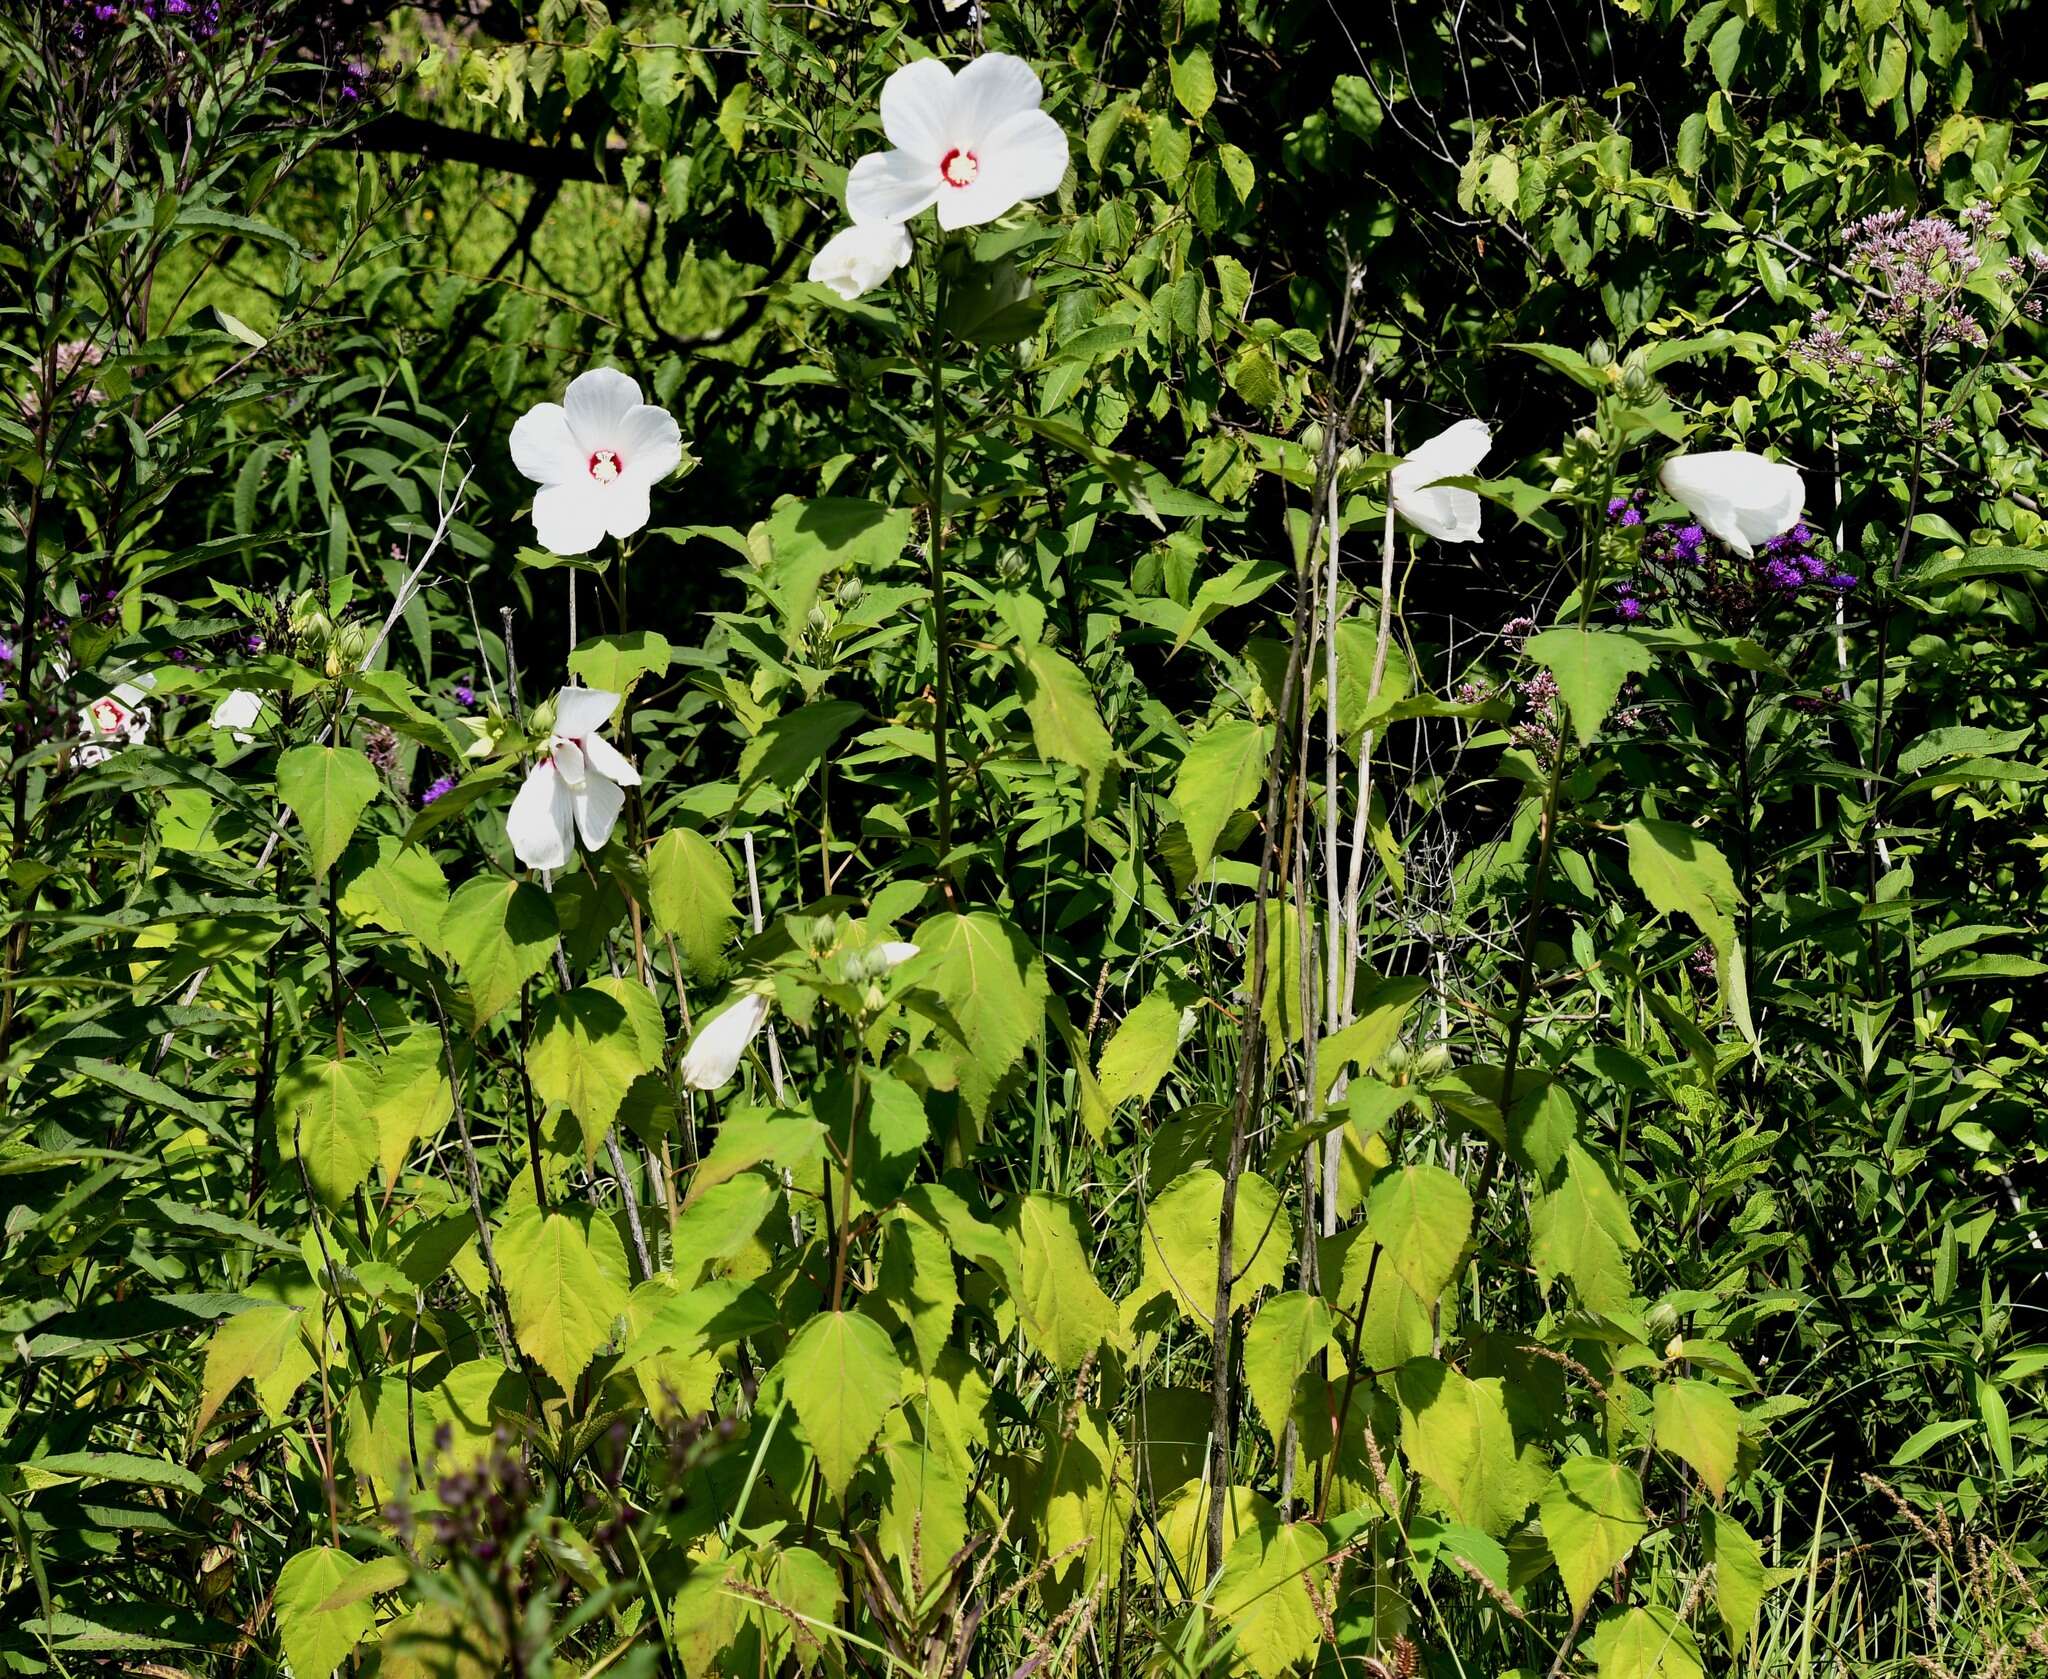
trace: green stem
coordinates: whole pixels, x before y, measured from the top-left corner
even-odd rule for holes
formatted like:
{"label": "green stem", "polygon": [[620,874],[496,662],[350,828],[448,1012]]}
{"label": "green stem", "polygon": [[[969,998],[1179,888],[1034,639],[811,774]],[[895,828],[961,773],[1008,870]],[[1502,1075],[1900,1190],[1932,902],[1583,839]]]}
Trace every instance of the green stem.
{"label": "green stem", "polygon": [[[949,631],[943,558],[944,492],[947,444],[942,365],[936,305],[928,342],[927,369],[933,413],[933,458],[927,501],[929,519],[928,554],[936,669],[934,689],[933,737],[937,841],[941,876],[950,895],[958,890],[947,869],[952,846],[952,823],[948,731],[951,701],[950,690],[951,639]],[[935,296],[942,302],[944,278],[935,276]]]}

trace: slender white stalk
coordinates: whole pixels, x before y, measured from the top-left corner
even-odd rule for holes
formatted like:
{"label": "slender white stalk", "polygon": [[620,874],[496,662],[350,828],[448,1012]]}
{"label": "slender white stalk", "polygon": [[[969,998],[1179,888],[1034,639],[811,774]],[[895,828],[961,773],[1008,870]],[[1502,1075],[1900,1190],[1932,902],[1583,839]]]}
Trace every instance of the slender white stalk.
{"label": "slender white stalk", "polygon": [[[1324,615],[1326,705],[1325,710],[1324,775],[1325,978],[1323,1011],[1325,1036],[1338,1029],[1343,983],[1340,974],[1340,872],[1338,796],[1342,745],[1339,725],[1337,624],[1339,613],[1340,545],[1338,473],[1333,459],[1326,489],[1325,519],[1327,542]],[[1337,1205],[1337,1181],[1342,1149],[1342,1133],[1332,1131],[1324,1140],[1321,1176],[1321,1229],[1326,1236],[1335,1232]],[[1341,1070],[1332,1087],[1332,1096],[1341,1100],[1346,1082]]]}
{"label": "slender white stalk", "polygon": [[[750,892],[752,927],[757,936],[763,931],[764,922],[752,834],[742,835],[742,840]],[[777,1035],[772,1020],[767,1029],[771,1078],[775,1097],[778,1104],[784,1101],[784,1076]]]}
{"label": "slender white stalk", "polygon": [[[452,497],[444,501],[437,526],[425,551],[400,583],[391,606],[377,634],[357,666],[358,673],[368,671],[405,610],[420,591],[423,576],[445,538],[474,469],[465,472]],[[280,840],[285,812],[280,811],[272,821],[271,830],[256,862],[255,871],[259,876],[274,854]],[[191,1006],[211,972],[210,964],[195,971],[179,1001],[185,1006]],[[169,1030],[160,1038],[152,1064],[153,1073],[168,1055],[173,1034]],[[325,745],[334,731],[331,721],[317,736],[317,744]]]}

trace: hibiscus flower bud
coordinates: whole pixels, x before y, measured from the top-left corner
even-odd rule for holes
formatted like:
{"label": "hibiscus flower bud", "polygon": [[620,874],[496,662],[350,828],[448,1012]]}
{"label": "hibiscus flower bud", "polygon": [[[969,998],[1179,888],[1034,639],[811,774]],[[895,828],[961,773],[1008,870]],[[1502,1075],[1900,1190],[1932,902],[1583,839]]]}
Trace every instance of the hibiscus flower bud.
{"label": "hibiscus flower bud", "polygon": [[806,277],[829,288],[844,301],[851,302],[873,290],[911,260],[913,249],[912,238],[901,222],[857,222],[836,234],[813,258]]}

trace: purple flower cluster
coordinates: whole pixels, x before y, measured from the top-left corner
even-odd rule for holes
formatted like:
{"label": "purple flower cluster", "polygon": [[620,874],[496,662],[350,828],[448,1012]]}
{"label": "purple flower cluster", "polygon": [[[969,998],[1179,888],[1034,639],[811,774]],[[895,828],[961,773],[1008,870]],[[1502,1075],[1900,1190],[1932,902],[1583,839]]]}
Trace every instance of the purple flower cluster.
{"label": "purple flower cluster", "polygon": [[475,692],[468,684],[457,682],[451,690],[451,696],[457,704],[466,707],[474,706],[475,700]]}
{"label": "purple flower cluster", "polygon": [[444,775],[429,785],[420,796],[419,802],[422,808],[431,805],[455,789],[458,778]]}
{"label": "purple flower cluster", "polygon": [[1872,323],[1881,334],[1920,326],[1931,309],[1933,343],[1983,347],[1987,338],[1981,325],[1955,303],[1963,288],[1982,263],[1975,237],[1991,220],[1988,207],[1973,206],[1956,222],[1940,216],[1913,217],[1900,208],[1879,211],[1850,224],[1846,231],[1850,264],[1866,272],[1884,296]]}
{"label": "purple flower cluster", "polygon": [[1766,541],[1758,552],[1763,575],[1769,586],[1786,595],[1793,595],[1810,588],[1817,588],[1836,593],[1844,593],[1856,587],[1858,580],[1854,575],[1834,569],[1830,563],[1811,551],[1816,544],[1815,532],[1802,523],[1780,536]]}
{"label": "purple flower cluster", "polygon": [[116,3],[112,0],[65,0],[65,9],[75,14],[71,33],[75,39],[83,39],[88,25],[105,28],[136,20],[159,23],[176,21],[200,36],[210,37],[219,29],[223,0],[134,0],[129,4]]}
{"label": "purple flower cluster", "polygon": [[1607,513],[1614,526],[1640,530],[1637,570],[1614,585],[1616,615],[1626,623],[1640,622],[1652,604],[1681,596],[1702,605],[1726,623],[1748,628],[1775,606],[1812,592],[1839,595],[1855,588],[1859,580],[1816,551],[1824,545],[1816,532],[1803,522],[1758,546],[1752,556],[1739,556],[1692,521],[1642,524],[1651,497],[1644,490],[1611,500]]}

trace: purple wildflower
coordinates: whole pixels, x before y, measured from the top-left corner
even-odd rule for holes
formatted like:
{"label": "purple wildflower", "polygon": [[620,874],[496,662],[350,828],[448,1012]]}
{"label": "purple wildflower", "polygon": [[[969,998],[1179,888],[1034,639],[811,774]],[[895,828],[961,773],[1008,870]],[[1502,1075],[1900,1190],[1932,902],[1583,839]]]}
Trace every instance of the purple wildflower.
{"label": "purple wildflower", "polygon": [[442,776],[429,785],[420,796],[420,804],[423,808],[434,803],[452,791],[458,783],[454,776]]}
{"label": "purple wildflower", "polygon": [[457,703],[465,707],[472,706],[475,702],[475,694],[472,688],[464,683],[457,683],[452,690],[452,696]]}

